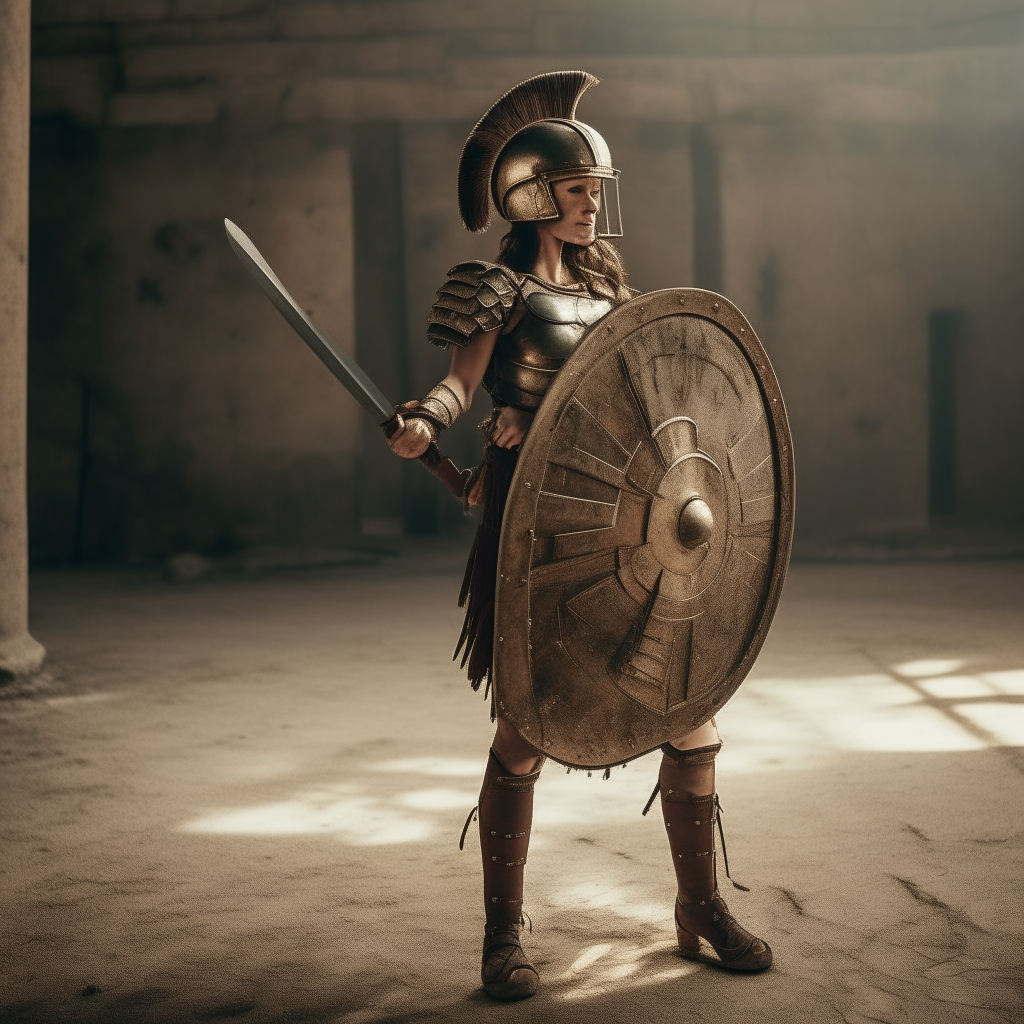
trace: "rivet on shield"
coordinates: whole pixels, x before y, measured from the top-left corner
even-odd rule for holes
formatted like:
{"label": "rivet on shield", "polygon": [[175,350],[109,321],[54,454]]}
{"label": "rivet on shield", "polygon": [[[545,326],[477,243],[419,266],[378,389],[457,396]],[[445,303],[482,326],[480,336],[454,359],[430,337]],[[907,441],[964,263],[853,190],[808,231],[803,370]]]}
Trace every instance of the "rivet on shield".
{"label": "rivet on shield", "polygon": [[720,303],[716,302],[714,303],[713,304],[713,309],[717,311],[720,307]]}
{"label": "rivet on shield", "polygon": [[498,639],[499,642],[503,642],[503,636],[499,636]]}
{"label": "rivet on shield", "polygon": [[680,297],[679,300],[679,304],[684,306],[685,302],[685,297]]}
{"label": "rivet on shield", "polygon": [[531,482],[525,482],[525,487],[529,488],[533,487],[532,486]]}

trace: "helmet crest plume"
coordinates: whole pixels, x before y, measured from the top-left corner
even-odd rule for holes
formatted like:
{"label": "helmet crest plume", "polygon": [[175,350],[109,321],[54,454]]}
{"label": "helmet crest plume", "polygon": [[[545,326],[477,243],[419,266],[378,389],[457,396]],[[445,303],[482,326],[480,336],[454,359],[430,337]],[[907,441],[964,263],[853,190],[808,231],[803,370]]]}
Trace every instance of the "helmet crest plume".
{"label": "helmet crest plume", "polygon": [[458,177],[458,200],[461,219],[468,231],[483,232],[490,224],[490,175],[496,157],[507,141],[528,124],[547,119],[574,119],[577,104],[585,91],[600,81],[585,71],[560,71],[540,75],[524,81],[507,92],[480,119],[466,141],[459,164]]}

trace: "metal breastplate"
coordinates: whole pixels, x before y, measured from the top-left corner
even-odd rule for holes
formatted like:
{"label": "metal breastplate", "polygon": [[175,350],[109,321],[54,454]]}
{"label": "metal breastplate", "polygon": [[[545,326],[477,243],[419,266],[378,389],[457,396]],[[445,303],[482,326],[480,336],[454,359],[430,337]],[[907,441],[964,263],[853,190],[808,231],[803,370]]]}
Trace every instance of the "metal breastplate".
{"label": "metal breastplate", "polygon": [[613,302],[594,298],[585,292],[573,293],[538,289],[523,293],[524,313],[509,333],[500,335],[483,382],[487,391],[498,401],[522,409],[532,410],[538,407],[553,378],[590,326],[612,309]]}

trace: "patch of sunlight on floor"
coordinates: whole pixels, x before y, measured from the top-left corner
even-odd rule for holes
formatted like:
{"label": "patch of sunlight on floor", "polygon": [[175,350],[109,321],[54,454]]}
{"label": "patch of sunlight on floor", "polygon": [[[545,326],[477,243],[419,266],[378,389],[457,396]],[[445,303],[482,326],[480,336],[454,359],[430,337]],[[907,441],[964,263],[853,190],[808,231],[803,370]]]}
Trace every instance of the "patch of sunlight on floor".
{"label": "patch of sunlight on floor", "polygon": [[69,696],[46,698],[44,702],[48,707],[64,707],[108,701],[125,695],[109,691],[101,691]]}
{"label": "patch of sunlight on floor", "polygon": [[553,905],[573,908],[577,911],[609,911],[622,918],[652,924],[671,922],[672,914],[672,903],[641,901],[637,888],[612,881],[603,882],[599,879],[591,879],[585,882],[574,882],[567,878],[548,899]]}
{"label": "patch of sunlight on floor", "polygon": [[965,663],[963,659],[921,659],[893,666],[893,671],[900,675],[910,678],[916,678],[941,675],[954,672],[962,667]]}
{"label": "patch of sunlight on floor", "polygon": [[571,976],[573,972],[581,971],[589,967],[614,948],[611,944],[597,944],[583,951],[574,963],[570,966],[568,976]]}
{"label": "patch of sunlight on floor", "polygon": [[665,969],[665,965],[672,964],[676,945],[671,939],[640,947],[633,947],[627,943],[595,945],[584,950],[568,970],[557,980],[561,990],[556,992],[556,998],[563,1001],[583,1000],[675,980],[700,970],[696,963],[679,962]]}
{"label": "patch of sunlight on floor", "polygon": [[402,794],[396,798],[398,803],[404,806],[419,810],[448,810],[458,808],[466,810],[474,805],[477,799],[477,792],[439,788],[412,791]]}
{"label": "patch of sunlight on floor", "polygon": [[635,963],[627,963],[618,965],[607,970],[604,974],[604,981],[616,981],[636,973],[639,968],[639,964]]}
{"label": "patch of sunlight on floor", "polygon": [[982,678],[992,685],[1001,693],[1009,695],[1024,695],[1024,670],[1011,670],[1007,671],[989,672],[979,674]]}
{"label": "patch of sunlight on floor", "polygon": [[[760,679],[746,685],[754,689],[755,704],[740,703],[729,715],[723,714],[720,725],[728,738],[744,743],[743,751],[733,751],[729,764],[737,770],[762,768],[777,737],[786,737],[786,726],[808,752],[816,747],[818,755],[827,750],[911,751],[918,752],[980,749],[986,745],[951,718],[924,702],[911,687],[882,674],[801,680]],[[765,743],[764,728],[771,728],[773,743]],[[744,753],[749,760],[744,766]]]}
{"label": "patch of sunlight on floor", "polygon": [[1024,705],[994,702],[955,705],[956,712],[992,735],[998,743],[1008,746],[1024,746]]}
{"label": "patch of sunlight on floor", "polygon": [[989,697],[998,692],[991,684],[980,678],[971,676],[944,676],[935,678],[922,678],[917,681],[917,685],[926,691],[930,696],[941,699],[959,699],[973,697]]}
{"label": "patch of sunlight on floor", "polygon": [[418,774],[451,777],[473,777],[482,779],[486,765],[486,759],[427,757],[399,759],[378,762],[370,766],[372,770],[380,772]]}
{"label": "patch of sunlight on floor", "polygon": [[629,763],[627,768],[614,768],[609,779],[603,779],[603,771],[595,771],[588,777],[586,772],[568,772],[557,763],[548,763],[538,783],[538,798],[535,805],[535,821],[538,826],[578,825],[589,826],[598,823],[624,822],[637,820],[658,775],[661,753],[656,751]]}
{"label": "patch of sunlight on floor", "polygon": [[961,751],[981,749],[987,746],[985,742],[967,732],[956,722],[947,717],[938,709],[925,705],[890,707],[885,718],[869,713],[848,713],[843,719],[828,723],[837,747],[854,750],[916,752]]}
{"label": "patch of sunlight on floor", "polygon": [[[1013,699],[1024,693],[1024,670],[953,675],[966,664],[962,659],[923,659],[894,666],[894,673],[808,679],[755,679],[747,682],[738,699],[723,712],[719,722],[727,743],[722,764],[734,773],[790,768],[838,750],[934,752],[974,750],[997,744],[1024,745],[1024,706]],[[214,811],[180,826],[181,830],[208,834],[263,835],[330,834],[351,845],[385,845],[423,840],[438,830],[429,814],[471,807],[477,792],[453,787],[413,789],[385,799],[368,795],[363,787],[348,784],[300,793],[290,799],[248,807]],[[659,752],[655,751],[602,779],[602,773],[565,772],[553,763],[540,779],[536,819],[537,826],[584,826],[636,820],[658,775]],[[610,911],[624,918],[651,923],[664,918],[664,907],[639,901],[636,892],[617,884],[591,881],[563,888],[564,905]],[[456,779],[480,779],[485,764],[478,758],[422,757],[382,761],[371,766],[372,771]],[[286,771],[285,761],[276,761],[252,772],[253,777]]]}
{"label": "patch of sunlight on floor", "polygon": [[179,826],[180,831],[225,835],[268,835],[332,834],[348,844],[358,846],[384,845],[417,841],[431,836],[436,830],[432,822],[421,817],[414,817],[399,809],[382,806],[380,800],[355,794],[352,787],[338,787],[299,794],[293,799],[238,809],[217,811]]}
{"label": "patch of sunlight on floor", "polygon": [[684,964],[668,970],[648,974],[625,983],[616,984],[616,978],[599,978],[592,983],[559,993],[557,998],[566,1001],[589,999],[601,997],[611,994],[674,981],[696,972],[700,967],[695,964]]}

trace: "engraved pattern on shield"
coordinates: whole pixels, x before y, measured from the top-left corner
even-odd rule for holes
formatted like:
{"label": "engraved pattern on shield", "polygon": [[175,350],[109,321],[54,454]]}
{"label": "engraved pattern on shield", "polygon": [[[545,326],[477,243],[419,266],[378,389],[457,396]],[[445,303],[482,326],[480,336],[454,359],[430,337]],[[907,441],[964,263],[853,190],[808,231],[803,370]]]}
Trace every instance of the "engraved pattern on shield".
{"label": "engraved pattern on shield", "polygon": [[[685,732],[714,713],[715,691],[743,655],[759,620],[769,582],[775,508],[775,480],[770,436],[758,383],[741,350],[719,326],[698,317],[678,313],[644,324],[594,365],[561,414],[554,429],[537,507],[530,582],[533,689],[546,736],[572,737],[581,762],[594,764],[624,758]],[[609,749],[610,736],[626,743],[624,750]]]}

